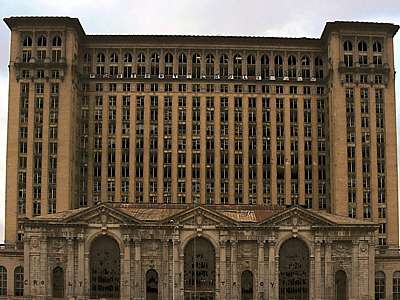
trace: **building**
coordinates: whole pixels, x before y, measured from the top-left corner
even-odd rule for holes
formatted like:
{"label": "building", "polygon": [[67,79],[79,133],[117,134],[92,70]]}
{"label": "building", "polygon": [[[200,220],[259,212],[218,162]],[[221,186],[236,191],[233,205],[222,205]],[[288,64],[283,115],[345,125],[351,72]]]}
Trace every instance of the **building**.
{"label": "building", "polygon": [[134,35],[86,35],[78,19],[66,17],[11,17],[4,20],[11,30],[6,205],[6,241],[0,252],[0,295],[12,299],[186,299],[400,299],[400,269],[398,209],[393,35],[400,28],[394,24],[357,22],[328,22],[319,39],[303,38]]}

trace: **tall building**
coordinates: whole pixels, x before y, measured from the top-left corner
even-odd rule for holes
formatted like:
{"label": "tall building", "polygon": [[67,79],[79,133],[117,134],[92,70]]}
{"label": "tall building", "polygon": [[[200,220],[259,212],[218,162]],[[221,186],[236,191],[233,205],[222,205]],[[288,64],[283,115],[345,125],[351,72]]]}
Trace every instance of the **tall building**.
{"label": "tall building", "polygon": [[66,17],[12,17],[4,19],[11,31],[9,75],[9,102],[6,199],[6,240],[0,251],[0,295],[13,299],[171,299],[175,300],[270,299],[400,299],[400,271],[396,139],[395,81],[393,39],[399,27],[388,23],[349,22],[327,22],[320,39],[221,36],[135,35],[86,35],[78,19]]}

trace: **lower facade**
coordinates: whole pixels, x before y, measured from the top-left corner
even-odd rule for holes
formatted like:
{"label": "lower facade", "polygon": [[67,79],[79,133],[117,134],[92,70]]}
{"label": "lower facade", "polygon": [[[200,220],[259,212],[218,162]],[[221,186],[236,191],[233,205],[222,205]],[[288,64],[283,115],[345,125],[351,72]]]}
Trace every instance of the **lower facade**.
{"label": "lower facade", "polygon": [[321,299],[400,299],[400,257],[397,252],[375,247],[375,224],[308,210],[298,207],[273,212],[262,209],[216,209],[204,206],[170,209],[120,207],[102,204],[95,207],[70,211],[23,221],[24,239],[23,245],[4,246],[0,253],[0,296],[9,299],[81,299],[212,300]]}

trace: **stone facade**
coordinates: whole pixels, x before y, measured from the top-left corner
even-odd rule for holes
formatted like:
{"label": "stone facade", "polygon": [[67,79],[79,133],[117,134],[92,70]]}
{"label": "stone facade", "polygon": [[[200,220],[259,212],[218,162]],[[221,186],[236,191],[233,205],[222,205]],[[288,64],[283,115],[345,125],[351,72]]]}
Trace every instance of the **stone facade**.
{"label": "stone facade", "polygon": [[328,22],[319,39],[209,36],[87,35],[78,19],[65,17],[11,17],[4,20],[11,30],[7,164],[5,244],[0,248],[0,298],[50,299],[54,298],[87,299],[91,298],[164,300],[337,299],[400,299],[400,269],[397,176],[397,162],[393,37],[400,27],[387,23],[351,22]]}

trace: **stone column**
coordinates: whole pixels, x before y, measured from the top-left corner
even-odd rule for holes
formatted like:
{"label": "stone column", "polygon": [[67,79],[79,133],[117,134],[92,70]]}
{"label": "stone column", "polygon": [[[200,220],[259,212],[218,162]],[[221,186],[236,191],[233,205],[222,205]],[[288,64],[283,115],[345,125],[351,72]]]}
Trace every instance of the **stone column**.
{"label": "stone column", "polygon": [[315,291],[316,287],[315,272],[315,244],[312,245],[313,249],[311,249],[310,262],[310,268],[309,281],[310,279],[309,286],[310,286],[309,295],[310,299],[315,299],[314,296],[316,294]]}
{"label": "stone column", "polygon": [[275,253],[275,243],[273,240],[269,240],[268,243],[269,254],[269,258],[268,287],[268,298],[272,300],[278,299],[278,295],[279,277],[275,274],[276,266],[277,263],[274,261],[276,260]]}
{"label": "stone column", "polygon": [[168,253],[169,247],[169,243],[168,239],[163,239],[162,242],[162,252],[161,263],[162,273],[161,278],[162,285],[160,286],[161,292],[161,299],[169,299],[169,285],[170,287],[169,280],[169,257]]}
{"label": "stone column", "polygon": [[26,296],[30,296],[31,294],[31,281],[30,266],[30,250],[31,248],[30,244],[30,240],[27,236],[24,239],[24,295]]}
{"label": "stone column", "polygon": [[332,245],[331,241],[327,241],[325,245],[325,295],[325,299],[331,299],[333,296],[333,281],[334,279],[332,275],[333,275],[332,264]]}
{"label": "stone column", "polygon": [[67,275],[66,282],[67,289],[66,294],[68,298],[75,296],[74,295],[74,239],[71,237],[67,237],[66,242],[67,240],[67,256],[68,256],[67,260],[66,277]]}
{"label": "stone column", "polygon": [[351,299],[355,299],[353,300],[359,299],[359,280],[358,275],[359,277],[358,268],[358,241],[353,241],[352,250],[352,280],[350,281],[352,284],[349,290],[350,290]]}
{"label": "stone column", "polygon": [[233,300],[237,300],[238,298],[238,288],[237,259],[237,242],[236,240],[232,240],[230,241],[231,247],[231,299]]}
{"label": "stone column", "polygon": [[315,286],[314,290],[315,294],[314,293],[315,297],[316,300],[320,300],[321,298],[321,283],[322,285],[321,276],[321,245],[320,241],[316,241],[314,246],[314,250],[315,272],[315,276],[310,278],[314,281],[314,286]]}
{"label": "stone column", "polygon": [[45,299],[48,295],[47,286],[48,286],[48,282],[47,278],[48,274],[48,247],[47,242],[48,242],[46,237],[41,237],[40,240],[40,276],[39,274],[40,298],[41,298]]}
{"label": "stone column", "polygon": [[178,276],[180,268],[179,267],[179,241],[178,239],[174,237],[172,241],[172,248],[173,246],[172,253],[172,272],[171,276],[172,280],[171,284],[172,288],[171,293],[172,296],[171,299],[175,300],[179,299],[179,280],[179,276]]}
{"label": "stone column", "polygon": [[178,300],[183,300],[184,298],[184,255],[183,251],[180,251],[179,256],[179,262],[178,264],[179,272],[178,276],[179,280],[179,284],[177,288],[179,291],[179,296],[175,299]]}
{"label": "stone column", "polygon": [[257,287],[256,291],[257,289],[259,292],[259,298],[260,300],[264,300],[266,298],[265,291],[265,263],[264,259],[265,253],[265,244],[264,240],[258,240],[258,280],[256,281]]}
{"label": "stone column", "polygon": [[[77,280],[75,288],[78,299],[84,299],[85,293],[85,289],[87,295],[90,291],[89,290],[89,282],[90,278],[88,277],[89,275],[89,258],[87,254],[86,256],[85,249],[85,244],[84,235],[82,234],[78,234],[77,238],[78,248],[78,265]],[[86,280],[86,285],[85,283]]]}
{"label": "stone column", "polygon": [[227,281],[226,278],[226,242],[225,240],[221,240],[220,243],[220,299],[222,300],[227,299],[226,290]]}
{"label": "stone column", "polygon": [[135,272],[134,289],[134,293],[135,297],[139,298],[143,296],[144,296],[144,294],[142,286],[141,257],[141,240],[136,240],[135,243]]}
{"label": "stone column", "polygon": [[126,299],[129,300],[131,296],[130,281],[130,245],[131,247],[130,239],[129,235],[125,235],[124,238],[124,244],[123,255],[121,255],[121,298],[122,300]]}

